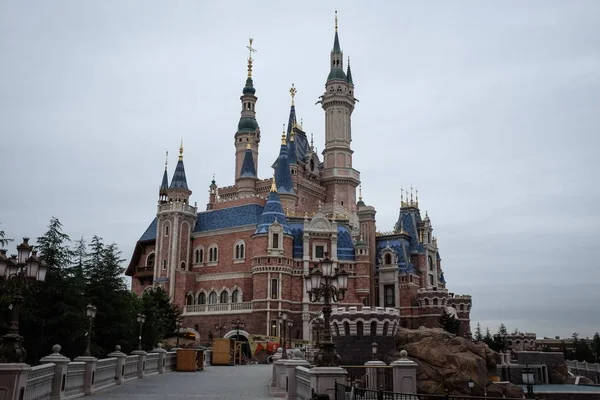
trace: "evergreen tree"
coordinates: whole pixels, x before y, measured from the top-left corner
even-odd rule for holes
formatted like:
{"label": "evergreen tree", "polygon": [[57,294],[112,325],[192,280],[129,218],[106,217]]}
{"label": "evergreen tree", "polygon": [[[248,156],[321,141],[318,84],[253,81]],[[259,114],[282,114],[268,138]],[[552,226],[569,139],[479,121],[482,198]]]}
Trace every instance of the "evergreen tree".
{"label": "evergreen tree", "polygon": [[180,315],[178,307],[171,302],[167,293],[162,288],[153,288],[155,289],[145,291],[141,297],[142,307],[142,312],[146,317],[146,321],[143,327],[143,348],[150,349],[156,347],[158,343],[167,338],[176,335],[176,322]]}
{"label": "evergreen tree", "polygon": [[453,313],[452,314],[445,309],[444,309],[442,313],[438,319],[438,321],[441,327],[448,332],[456,335],[459,331],[460,326],[460,322]]}
{"label": "evergreen tree", "polygon": [[6,238],[5,233],[3,230],[0,230],[0,248],[2,248],[12,241],[14,239]]}
{"label": "evergreen tree", "polygon": [[482,330],[481,329],[480,323],[477,323],[477,324],[474,336],[474,340],[477,344],[478,343],[482,342],[483,338]]}
{"label": "evergreen tree", "polygon": [[490,332],[489,327],[486,327],[486,332],[482,339],[483,343],[487,344],[490,348],[491,347],[493,342],[493,338]]}
{"label": "evergreen tree", "polygon": [[599,363],[600,363],[600,335],[597,331],[593,336],[592,347],[594,355],[594,362]]}
{"label": "evergreen tree", "polygon": [[501,335],[507,335],[507,330],[506,326],[502,323],[501,323],[498,330],[498,334]]}

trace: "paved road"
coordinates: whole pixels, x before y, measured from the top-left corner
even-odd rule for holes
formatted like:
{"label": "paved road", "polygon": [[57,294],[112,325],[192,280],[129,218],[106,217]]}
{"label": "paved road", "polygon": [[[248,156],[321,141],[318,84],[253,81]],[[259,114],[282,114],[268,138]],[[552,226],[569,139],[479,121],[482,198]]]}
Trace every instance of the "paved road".
{"label": "paved road", "polygon": [[256,364],[244,366],[215,366],[207,367],[204,371],[190,372],[170,372],[160,375],[153,375],[102,391],[94,395],[91,399],[96,400],[112,400],[129,398],[154,400],[163,399],[175,400],[180,399],[238,399],[261,400],[272,399],[269,395],[268,390],[273,366]]}

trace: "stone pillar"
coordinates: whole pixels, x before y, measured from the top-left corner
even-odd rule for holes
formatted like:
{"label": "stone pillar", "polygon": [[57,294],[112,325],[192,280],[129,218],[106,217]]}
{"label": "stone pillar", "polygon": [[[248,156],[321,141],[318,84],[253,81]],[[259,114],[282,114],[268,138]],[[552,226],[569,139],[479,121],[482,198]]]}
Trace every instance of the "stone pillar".
{"label": "stone pillar", "polygon": [[150,353],[158,353],[158,372],[159,374],[163,374],[165,370],[165,363],[166,351],[163,347],[161,343],[158,343],[157,348],[153,349]]}
{"label": "stone pillar", "polygon": [[390,364],[393,368],[393,389],[395,393],[417,394],[417,381],[416,376],[418,367],[417,363],[407,358],[407,353],[405,349],[400,352],[401,359],[395,361]]}
{"label": "stone pillar", "polygon": [[282,349],[280,346],[272,357],[273,362],[272,373],[272,379],[270,384],[271,388],[277,386],[277,377],[276,362],[280,360],[282,356]]}
{"label": "stone pillar", "polygon": [[125,362],[127,355],[121,352],[121,346],[115,346],[115,350],[107,355],[109,357],[113,357],[117,358],[116,375],[116,385],[120,385],[123,383],[124,371]]}
{"label": "stone pillar", "polygon": [[64,391],[63,382],[66,382],[68,364],[72,360],[60,354],[61,346],[57,344],[52,347],[53,354],[40,359],[41,364],[50,363],[55,364],[55,374],[53,378],[51,400],[58,400],[64,398]]}
{"label": "stone pillar", "polygon": [[145,367],[145,362],[147,354],[145,351],[141,350],[135,350],[130,354],[134,355],[138,355],[138,377],[139,379],[143,379],[145,374],[144,375]]}
{"label": "stone pillar", "polygon": [[311,384],[310,385],[313,392],[320,395],[328,395],[330,399],[335,399],[335,383],[337,382],[345,384],[348,372],[343,368],[339,367],[314,367],[309,372]]}
{"label": "stone pillar", "polygon": [[309,363],[303,359],[301,350],[297,348],[293,350],[293,358],[284,361],[284,366],[286,373],[287,381],[287,385],[286,389],[287,393],[287,400],[296,400],[297,391],[296,382],[296,367],[301,366],[309,368]]}
{"label": "stone pillar", "polygon": [[378,372],[381,368],[386,366],[385,362],[378,360],[371,360],[373,361],[368,361],[364,364],[366,368],[367,388],[373,390],[378,390],[383,383],[384,382],[379,382],[378,377]]}
{"label": "stone pillar", "polygon": [[87,396],[94,394],[94,389],[95,375],[98,359],[92,356],[80,356],[72,360],[78,362],[85,362],[86,364],[85,372],[84,377],[84,394]]}
{"label": "stone pillar", "polygon": [[7,400],[19,400],[23,399],[27,384],[29,372],[32,368],[28,364],[22,363],[0,363],[0,398]]}

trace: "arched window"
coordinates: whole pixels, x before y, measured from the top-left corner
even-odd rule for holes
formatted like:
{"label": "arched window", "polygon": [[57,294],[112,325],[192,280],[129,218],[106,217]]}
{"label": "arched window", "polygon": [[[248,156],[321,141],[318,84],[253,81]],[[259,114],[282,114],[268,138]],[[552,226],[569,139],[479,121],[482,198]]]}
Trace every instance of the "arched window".
{"label": "arched window", "polygon": [[338,336],[339,336],[339,327],[337,323],[334,323],[334,327],[335,335]]}
{"label": "arched window", "polygon": [[348,321],[347,321],[345,322],[344,323],[344,335],[346,336],[350,336],[350,326]]}
{"label": "arched window", "polygon": [[429,271],[434,271],[434,267],[433,260],[431,256],[428,256],[428,259]]}
{"label": "arched window", "polygon": [[376,321],[372,321],[370,325],[370,335],[372,336],[376,336],[377,334],[377,323]]}
{"label": "arched window", "polygon": [[392,259],[391,254],[390,255],[389,253],[385,255],[385,264],[388,265],[392,263]]}
{"label": "arched window", "polygon": [[154,267],[155,263],[155,253],[150,253],[147,258],[146,261],[146,266],[149,267]]}
{"label": "arched window", "polygon": [[228,292],[224,290],[224,291],[221,292],[219,302],[223,304],[224,303],[228,303]]}
{"label": "arched window", "polygon": [[231,301],[232,303],[236,303],[240,301],[239,297],[239,289],[238,291],[237,289],[232,292]]}
{"label": "arched window", "polygon": [[438,306],[438,298],[434,298],[433,301],[433,306]]}
{"label": "arched window", "polygon": [[194,263],[198,264],[203,262],[203,248],[199,247],[201,248],[197,248],[194,253]]}
{"label": "arched window", "polygon": [[193,305],[194,301],[194,296],[192,294],[188,294],[186,298],[186,305]]}
{"label": "arched window", "polygon": [[185,270],[186,268],[186,264],[185,262],[181,262],[180,266],[182,270]]}
{"label": "arched window", "polygon": [[165,233],[164,234],[165,236],[169,236],[169,227],[170,226],[166,225],[164,231]]}
{"label": "arched window", "polygon": [[212,244],[209,249],[209,257],[208,262],[214,262],[218,261],[218,248],[216,244]]}
{"label": "arched window", "polygon": [[429,306],[430,302],[429,304],[429,300],[430,299],[426,298],[424,300],[425,305],[428,306]]}
{"label": "arched window", "polygon": [[217,295],[215,291],[212,291],[209,296],[209,304],[216,304],[217,302]]}
{"label": "arched window", "polygon": [[363,322],[361,321],[357,321],[357,336],[363,336]]}
{"label": "arched window", "polygon": [[245,257],[245,245],[244,241],[240,240],[241,241],[236,242],[234,249],[234,259],[244,259]]}
{"label": "arched window", "polygon": [[461,304],[459,305],[459,309],[461,312],[464,311],[464,306],[465,305]]}
{"label": "arched window", "polygon": [[389,323],[390,322],[386,321],[383,326],[383,336],[387,336],[388,334],[389,327]]}
{"label": "arched window", "polygon": [[201,292],[198,296],[198,304],[206,304],[206,294],[203,292]]}

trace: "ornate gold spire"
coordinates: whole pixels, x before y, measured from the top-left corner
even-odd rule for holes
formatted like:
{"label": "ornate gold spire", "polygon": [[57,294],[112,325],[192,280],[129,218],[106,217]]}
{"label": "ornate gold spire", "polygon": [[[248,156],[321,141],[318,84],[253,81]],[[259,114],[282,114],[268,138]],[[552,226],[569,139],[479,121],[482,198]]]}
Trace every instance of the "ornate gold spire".
{"label": "ornate gold spire", "polygon": [[292,82],[292,86],[289,91],[291,95],[292,100],[291,101],[291,105],[294,106],[295,104],[295,96],[297,92],[296,88],[295,88],[293,83]]}
{"label": "ornate gold spire", "polygon": [[249,51],[248,66],[248,77],[251,78],[252,76],[252,65],[253,61],[252,57],[252,53],[255,53],[257,50],[252,47],[253,42],[253,38],[249,38],[249,45],[246,46]]}
{"label": "ornate gold spire", "polygon": [[276,182],[275,178],[275,174],[273,174],[271,187],[270,191],[273,192],[277,192]]}
{"label": "ornate gold spire", "polygon": [[179,159],[180,161],[183,160],[183,139],[182,137],[179,151]]}
{"label": "ornate gold spire", "polygon": [[338,32],[338,20],[337,9],[335,12],[335,32]]}
{"label": "ornate gold spire", "polygon": [[251,148],[251,144],[249,143],[247,143],[246,148],[248,150],[252,149]]}
{"label": "ornate gold spire", "polygon": [[287,144],[286,139],[285,124],[283,124],[283,130],[281,139],[281,143],[282,145],[286,145]]}
{"label": "ornate gold spire", "polygon": [[168,161],[168,151],[166,151],[165,166],[165,171],[167,171]]}

